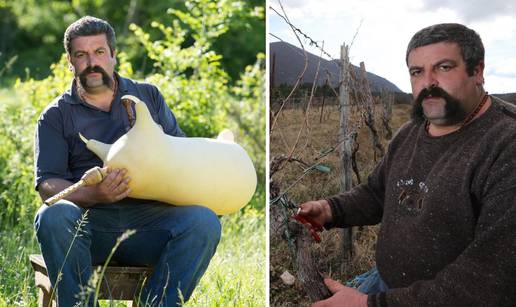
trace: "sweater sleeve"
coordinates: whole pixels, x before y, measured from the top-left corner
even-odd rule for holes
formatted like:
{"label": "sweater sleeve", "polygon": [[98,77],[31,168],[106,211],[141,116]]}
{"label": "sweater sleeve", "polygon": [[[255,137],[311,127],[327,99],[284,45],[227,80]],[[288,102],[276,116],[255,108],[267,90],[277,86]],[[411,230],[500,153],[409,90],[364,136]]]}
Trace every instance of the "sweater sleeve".
{"label": "sweater sleeve", "polygon": [[394,135],[388,147],[387,152],[368,177],[367,182],[354,187],[352,190],[327,198],[331,208],[333,218],[332,222],[325,225],[326,230],[335,227],[344,227],[355,226],[372,225],[380,223],[383,215],[383,208],[385,196],[385,181],[388,175],[388,171],[391,157],[395,155],[400,142],[404,139],[411,129],[415,127],[412,122],[408,122],[401,127]]}
{"label": "sweater sleeve", "polygon": [[326,224],[324,228],[357,226],[364,225],[373,225],[380,222],[383,214],[384,188],[384,172],[387,156],[385,156],[369,176],[366,183],[358,185],[351,190],[331,197],[327,199],[331,209],[334,223]]}
{"label": "sweater sleeve", "polygon": [[392,289],[383,294],[379,294],[369,297],[370,305],[383,306],[510,306],[516,301],[516,232],[516,160],[516,141],[511,141],[502,145],[504,149],[493,162],[483,182],[483,187],[480,196],[481,208],[472,241],[467,247],[456,259],[437,274],[434,279],[418,281],[405,288]]}

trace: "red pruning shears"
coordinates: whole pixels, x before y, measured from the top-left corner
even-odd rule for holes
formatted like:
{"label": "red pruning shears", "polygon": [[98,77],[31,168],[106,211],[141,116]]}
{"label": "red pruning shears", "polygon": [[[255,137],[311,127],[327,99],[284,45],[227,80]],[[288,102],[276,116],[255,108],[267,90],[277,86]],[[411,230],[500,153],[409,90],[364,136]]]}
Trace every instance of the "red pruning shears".
{"label": "red pruning shears", "polygon": [[[321,242],[321,238],[317,232],[321,232],[324,228],[316,222],[310,217],[297,213],[292,217],[296,220],[305,226],[309,230],[311,235],[315,241],[315,242],[319,243]],[[298,212],[300,211],[299,209]]]}

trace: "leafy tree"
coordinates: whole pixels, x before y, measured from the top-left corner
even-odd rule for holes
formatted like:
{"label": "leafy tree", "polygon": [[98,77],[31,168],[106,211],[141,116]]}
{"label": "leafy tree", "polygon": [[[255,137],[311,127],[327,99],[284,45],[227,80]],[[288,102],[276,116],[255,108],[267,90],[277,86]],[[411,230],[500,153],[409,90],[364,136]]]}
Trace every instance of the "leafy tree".
{"label": "leafy tree", "polygon": [[[123,0],[119,1],[97,0],[1,0],[0,5],[0,72],[3,68],[3,85],[14,76],[24,76],[28,74],[36,78],[46,77],[50,72],[48,68],[50,64],[56,62],[63,50],[62,43],[63,32],[70,23],[85,15],[91,15],[108,20],[116,30],[119,50],[126,52],[136,71],[141,76],[152,72],[153,63],[141,49],[139,43],[129,29],[131,23],[138,24],[153,40],[161,34],[151,26],[152,21],[168,24],[177,16],[166,13],[168,8],[183,11],[187,10],[185,2],[173,0],[163,1],[141,0]],[[254,63],[256,52],[264,52],[265,45],[264,0],[246,1],[216,1],[239,8],[227,16],[226,22],[231,25],[224,35],[221,35],[213,47],[215,51],[223,56],[221,64],[230,77],[229,82],[236,81],[246,66]],[[188,36],[183,44],[190,44],[196,39]],[[16,61],[7,66],[14,58]]]}

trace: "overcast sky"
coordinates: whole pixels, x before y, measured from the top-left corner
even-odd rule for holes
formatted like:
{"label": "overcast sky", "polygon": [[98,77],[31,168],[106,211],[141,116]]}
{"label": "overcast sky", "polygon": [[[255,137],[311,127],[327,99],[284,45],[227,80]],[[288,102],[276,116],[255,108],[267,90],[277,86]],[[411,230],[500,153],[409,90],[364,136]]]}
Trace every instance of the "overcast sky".
{"label": "overcast sky", "polygon": [[[335,58],[339,58],[340,45],[345,42],[348,46],[359,29],[350,51],[351,62],[357,66],[363,60],[367,70],[388,79],[403,91],[411,93],[409,78],[405,62],[406,47],[413,34],[425,27],[436,23],[451,22],[461,23],[475,30],[482,38],[486,50],[485,89],[491,93],[499,93],[516,92],[516,1],[511,0],[347,0],[283,0],[282,3],[291,22],[297,27],[321,44],[324,40],[324,49]],[[269,32],[298,47],[299,43],[286,23],[275,13],[269,9]],[[320,51],[308,45],[308,41],[302,40],[307,50],[316,55],[320,55]],[[268,4],[281,13],[280,6],[276,0],[270,0]],[[279,40],[268,34],[269,42]]]}

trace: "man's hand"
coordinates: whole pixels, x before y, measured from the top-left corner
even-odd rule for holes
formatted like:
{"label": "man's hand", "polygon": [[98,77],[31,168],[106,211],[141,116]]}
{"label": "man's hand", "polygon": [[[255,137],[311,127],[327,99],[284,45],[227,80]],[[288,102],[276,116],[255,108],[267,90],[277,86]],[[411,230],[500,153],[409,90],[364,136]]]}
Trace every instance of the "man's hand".
{"label": "man's hand", "polygon": [[312,307],[333,307],[331,306],[340,307],[367,307],[367,295],[364,294],[353,288],[345,286],[338,282],[334,280],[329,278],[325,278],[324,282],[330,291],[334,295],[326,300],[319,301],[313,304]]}
{"label": "man's hand", "polygon": [[[81,187],[64,198],[82,207],[90,207],[98,203],[111,203],[127,197],[130,192],[128,185],[130,181],[130,177],[125,177],[126,173],[126,169],[115,169],[111,170],[104,168],[108,173],[102,182],[94,185]],[[56,178],[52,178],[46,180],[39,185],[38,190],[43,201],[44,201],[71,186],[73,183],[67,180]]]}
{"label": "man's hand", "polygon": [[130,178],[125,176],[127,172],[125,169],[113,169],[108,171],[107,176],[98,184],[92,187],[94,196],[92,195],[94,198],[96,203],[112,203],[120,200],[128,196],[130,192],[128,185]]}
{"label": "man's hand", "polygon": [[298,214],[302,216],[306,216],[310,218],[317,223],[322,226],[329,222],[333,220],[330,206],[327,200],[318,200],[316,201],[311,201],[301,204],[299,208]]}

